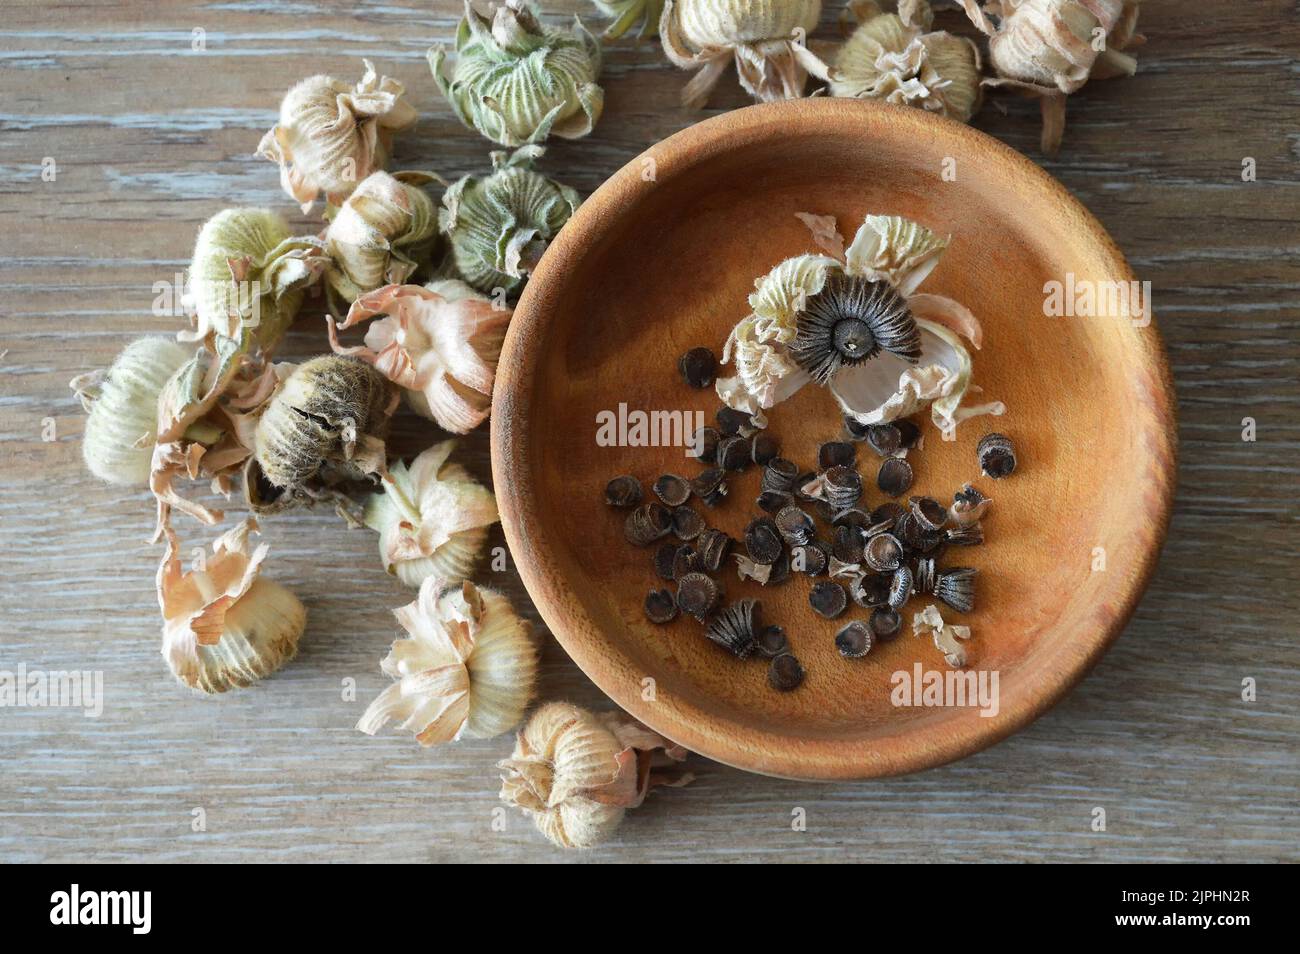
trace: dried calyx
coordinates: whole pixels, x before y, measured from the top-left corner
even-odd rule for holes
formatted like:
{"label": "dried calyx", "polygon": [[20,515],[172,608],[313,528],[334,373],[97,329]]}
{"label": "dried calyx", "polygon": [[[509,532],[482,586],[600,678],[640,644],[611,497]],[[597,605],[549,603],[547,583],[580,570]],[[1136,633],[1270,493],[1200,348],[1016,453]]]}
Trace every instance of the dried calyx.
{"label": "dried calyx", "polygon": [[657,36],[664,4],[664,0],[594,0],[596,7],[613,20],[602,34],[606,39],[618,39],[638,23],[642,24],[638,33],[638,39]]}

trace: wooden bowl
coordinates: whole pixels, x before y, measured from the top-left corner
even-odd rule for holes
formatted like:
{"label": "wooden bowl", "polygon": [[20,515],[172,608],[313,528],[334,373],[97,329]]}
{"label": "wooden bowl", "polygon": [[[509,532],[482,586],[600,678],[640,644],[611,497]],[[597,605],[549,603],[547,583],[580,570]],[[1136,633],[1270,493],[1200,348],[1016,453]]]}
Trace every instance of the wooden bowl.
{"label": "wooden bowl", "polygon": [[[1119,250],[1092,216],[1037,165],[983,133],[918,110],[823,98],[750,107],[702,122],[661,142],[618,172],[584,203],[547,251],[515,313],[499,367],[491,424],[493,472],[506,536],[524,582],[551,631],[586,674],[626,711],[693,751],[745,770],[793,778],[863,778],[916,771],[968,755],[1023,727],[1062,697],[1098,659],[1127,622],[1150,576],[1166,529],[1174,474],[1175,426],[1169,374],[1156,328],[1113,317],[1045,317],[1046,281],[1133,279]],[[808,608],[809,577],[794,573],[785,585],[763,588],[724,570],[726,598],[760,597],[765,621],[783,624],[808,674],[802,688],[782,695],[768,686],[764,661],[739,661],[707,641],[694,619],[655,627],[642,614],[647,589],[662,586],[651,569],[652,547],[637,550],[624,540],[624,515],[602,502],[608,479],[629,472],[648,485],[661,473],[697,474],[681,447],[598,446],[597,415],[606,410],[703,411],[712,424],[717,396],[686,387],[676,369],[677,356],[697,345],[720,350],[757,279],[783,258],[815,250],[800,211],[834,215],[849,238],[867,213],[898,213],[953,237],[946,254],[921,289],[965,303],[984,323],[984,349],[973,353],[980,399],[1005,401],[1006,416],[969,419],[944,443],[926,415],[913,492],[942,498],[971,480],[993,499],[983,547],[951,548],[942,561],[978,567],[977,607],[963,617],[943,607],[946,619],[971,626],[969,670],[998,673],[999,699],[995,716],[971,707],[896,707],[891,701],[895,672],[949,670],[930,639],[911,635],[910,615],[929,601],[914,597],[904,613],[904,633],[856,661],[838,657],[832,635],[860,609],[826,622]],[[840,434],[841,417],[831,395],[813,384],[768,415],[784,455],[813,470],[818,445]],[[755,467],[731,480],[731,496],[717,511],[699,506],[710,523],[738,537],[753,514],[759,476]],[[1001,482],[980,477],[974,447],[993,429],[1013,437],[1021,463]],[[872,507],[885,499],[874,486],[875,456],[865,443],[858,452]]]}

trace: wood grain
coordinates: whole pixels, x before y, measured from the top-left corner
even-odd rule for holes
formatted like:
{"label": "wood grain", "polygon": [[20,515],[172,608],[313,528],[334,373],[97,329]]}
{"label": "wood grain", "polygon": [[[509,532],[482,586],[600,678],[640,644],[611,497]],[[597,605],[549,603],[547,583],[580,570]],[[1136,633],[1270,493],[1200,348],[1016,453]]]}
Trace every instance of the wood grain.
{"label": "wood grain", "polygon": [[[957,764],[898,780],[817,786],[763,779],[701,761],[694,786],[657,795],[630,817],[612,844],[582,856],[554,851],[517,815],[497,832],[495,760],[508,753],[508,739],[426,751],[397,735],[370,740],[351,729],[361,708],[386,681],[376,663],[396,632],[388,610],[410,598],[378,568],[373,537],[344,529],[324,511],[267,524],[274,575],[301,595],[312,612],[300,659],[260,687],[219,700],[194,699],[176,685],[159,659],[148,498],[96,485],[79,465],[81,414],[65,387],[72,375],[105,363],[130,336],[173,326],[150,312],[155,285],[183,269],[200,222],[228,204],[266,203],[292,214],[270,164],[251,155],[285,88],[314,71],[352,77],[363,55],[407,83],[423,120],[398,146],[397,164],[457,175],[484,167],[488,148],[456,123],[426,74],[424,47],[451,38],[456,3],[307,3],[8,5],[0,43],[0,370],[0,591],[4,612],[0,667],[103,670],[107,708],[98,720],[60,709],[0,710],[0,858],[7,860],[644,860],[1296,860],[1300,689],[1295,649],[1297,528],[1300,286],[1294,75],[1300,32],[1293,6],[1280,0],[1207,6],[1148,0],[1138,77],[1091,86],[1071,99],[1062,156],[1044,163],[1104,224],[1153,291],[1179,398],[1180,484],[1170,536],[1152,585],[1126,632],[1093,673],[1052,712],[1012,739]],[[543,167],[587,193],[642,149],[698,119],[675,104],[683,79],[653,46],[619,46],[608,56],[606,113],[592,138],[552,148]],[[1039,161],[1033,104],[996,96],[974,124]],[[543,695],[597,706],[603,699],[549,639],[543,663]],[[323,350],[322,328],[306,317],[291,336],[291,356]],[[411,418],[399,423],[398,449],[415,453],[436,437]],[[466,462],[488,476],[486,430],[465,441]],[[530,605],[512,571],[484,577],[526,609]],[[742,105],[744,97],[725,83],[705,115]],[[839,4],[827,5],[820,34],[832,37]],[[1241,702],[1242,679],[1258,681],[1258,700]],[[1093,808],[1106,808],[1107,831],[1091,831]],[[57,180],[41,181],[42,158],[58,162]],[[791,830],[793,809],[806,810],[807,831]],[[342,680],[356,679],[356,701],[342,701]],[[1256,421],[1257,441],[1242,441],[1244,417]],[[545,6],[553,14],[587,9],[569,1]],[[205,809],[207,831],[192,831],[193,809]],[[206,52],[192,52],[193,30],[205,30]],[[1244,158],[1255,160],[1256,180],[1242,182]]]}

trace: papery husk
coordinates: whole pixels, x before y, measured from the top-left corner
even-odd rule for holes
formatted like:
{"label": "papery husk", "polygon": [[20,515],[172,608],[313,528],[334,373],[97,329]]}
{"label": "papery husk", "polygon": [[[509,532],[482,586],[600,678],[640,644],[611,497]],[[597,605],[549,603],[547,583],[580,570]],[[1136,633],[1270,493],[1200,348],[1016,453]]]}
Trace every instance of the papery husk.
{"label": "papery husk", "polygon": [[934,645],[943,655],[946,663],[954,668],[964,668],[968,663],[968,654],[961,641],[968,640],[972,632],[968,626],[946,624],[936,604],[929,604],[922,611],[914,613],[912,619],[914,635],[931,635]]}
{"label": "papery husk", "polygon": [[430,578],[445,586],[470,577],[485,551],[490,526],[500,519],[493,493],[473,479],[459,464],[448,461],[457,444],[452,439],[436,444],[416,457],[409,469],[401,461],[394,462],[384,478],[382,491],[367,497],[363,519],[365,525],[379,533],[379,549],[384,568],[409,587],[420,587]]}
{"label": "papery husk", "polygon": [[[489,415],[496,365],[513,310],[493,302],[459,280],[444,280],[424,286],[389,285],[357,298],[341,326],[328,317],[330,344],[335,353],[354,356],[372,365],[391,381],[403,388],[413,409],[451,433],[464,434],[481,424]],[[364,346],[343,347],[336,333],[378,317],[367,326]]]}
{"label": "papery husk", "polygon": [[383,671],[397,680],[375,699],[356,725],[360,731],[373,735],[389,721],[401,720],[398,729],[413,732],[420,745],[429,746],[465,738],[490,738],[517,727],[533,697],[538,667],[537,651],[527,622],[519,618],[503,595],[467,582],[448,588],[432,576],[422,584],[417,600],[393,612],[409,635],[396,641],[382,663]]}
{"label": "papery husk", "polygon": [[604,92],[596,82],[601,70],[601,46],[576,17],[570,33],[542,25],[526,0],[505,0],[494,5],[491,19],[477,13],[469,0],[465,0],[465,12],[456,35],[456,58],[449,77],[444,69],[446,54],[442,47],[431,48],[427,56],[435,80],[461,122],[496,143],[512,148],[545,140],[550,135],[571,139],[588,135],[603,110]]}
{"label": "papery husk", "polygon": [[265,543],[250,552],[248,535],[259,528],[255,520],[249,517],[213,543],[213,554],[202,568],[184,572],[180,566],[175,535],[168,534],[167,551],[157,573],[157,591],[164,621],[162,653],[170,669],[183,684],[206,693],[221,693],[235,687],[246,687],[276,670],[296,654],[298,643],[305,628],[306,612],[300,601],[283,586],[258,576],[269,549]]}
{"label": "papery husk", "polygon": [[501,800],[522,810],[553,845],[566,848],[589,848],[609,838],[621,823],[627,809],[641,804],[650,788],[659,785],[681,786],[692,781],[690,774],[659,769],[685,759],[687,751],[620,712],[595,714],[568,703],[550,703],[536,711],[518,736],[512,757],[499,763],[502,774]]}
{"label": "papery husk", "polygon": [[365,74],[354,87],[325,75],[311,76],[292,87],[281,101],[279,123],[264,135],[257,153],[279,164],[282,188],[307,214],[322,191],[331,205],[341,204],[364,178],[385,167],[393,134],[415,124],[417,112],[404,98],[404,86],[388,76],[378,76],[370,60],[364,60]]}
{"label": "papery husk", "polygon": [[596,7],[613,20],[602,34],[607,39],[619,39],[633,26],[639,22],[641,26],[637,36],[638,41],[657,36],[665,0],[594,0]]}

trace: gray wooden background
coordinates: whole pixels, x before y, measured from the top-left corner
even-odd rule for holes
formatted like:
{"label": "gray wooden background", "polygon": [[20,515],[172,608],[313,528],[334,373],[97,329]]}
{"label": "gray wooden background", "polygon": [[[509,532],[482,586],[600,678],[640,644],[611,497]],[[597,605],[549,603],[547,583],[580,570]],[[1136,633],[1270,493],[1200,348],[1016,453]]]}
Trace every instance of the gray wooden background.
{"label": "gray wooden background", "polygon": [[[488,144],[454,122],[425,67],[425,47],[451,38],[459,11],[454,0],[234,3],[6,3],[0,38],[0,668],[103,670],[106,708],[97,720],[62,709],[0,709],[0,861],[364,861],[1297,860],[1298,836],[1297,496],[1300,437],[1300,267],[1296,14],[1292,2],[1194,4],[1147,0],[1138,77],[1092,86],[1071,100],[1062,156],[1043,164],[1101,218],[1153,291],[1180,399],[1181,480],[1171,534],[1152,587],[1117,647],[1066,701],[1022,734],[966,761],[912,777],[861,784],[812,785],[764,779],[696,759],[697,783],[652,797],[604,848],[584,854],[552,850],[520,815],[495,831],[496,760],[509,754],[510,738],[424,750],[397,733],[370,740],[351,728],[362,708],[387,681],[376,664],[397,631],[388,611],[412,596],[381,573],[372,534],[346,530],[326,511],[267,522],[272,574],[302,596],[312,614],[299,659],[266,683],[221,699],[195,698],[175,683],[160,658],[149,497],[96,484],[80,467],[82,415],[65,386],[74,373],[105,364],[131,336],[175,327],[150,313],[154,283],[183,270],[199,224],[226,205],[266,204],[293,215],[272,164],[251,155],[285,88],[315,71],[356,79],[362,55],[405,82],[422,121],[398,146],[397,165],[456,175],[485,167]],[[544,168],[586,192],[643,149],[699,118],[676,105],[685,76],[667,65],[658,46],[621,44],[608,52],[606,114],[590,139],[554,147]],[[1039,160],[1035,106],[997,96],[975,124]],[[542,694],[598,706],[604,700],[547,635]],[[319,322],[304,318],[292,335],[291,357],[326,349]],[[397,449],[412,454],[433,438],[409,417],[400,424]],[[465,456],[480,475],[488,474],[486,430],[467,440]],[[707,113],[744,103],[730,75]],[[490,579],[532,613],[514,572]],[[591,12],[582,0],[547,0],[547,13]],[[839,3],[828,4],[820,34],[832,38]],[[793,808],[806,809],[807,831],[791,830]],[[56,160],[56,181],[41,180],[43,158]],[[1259,687],[1254,703],[1240,698],[1247,677]],[[1091,830],[1096,807],[1106,809],[1106,831]],[[1245,417],[1254,418],[1257,440],[1242,441]],[[357,682],[357,701],[342,699],[345,679]],[[208,540],[187,526],[187,545]]]}

